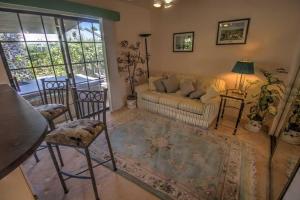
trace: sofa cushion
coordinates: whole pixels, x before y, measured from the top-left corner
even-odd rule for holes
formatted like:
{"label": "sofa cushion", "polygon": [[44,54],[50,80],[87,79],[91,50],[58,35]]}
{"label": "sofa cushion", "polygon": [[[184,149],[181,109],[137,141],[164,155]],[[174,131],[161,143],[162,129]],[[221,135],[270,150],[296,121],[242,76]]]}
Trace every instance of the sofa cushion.
{"label": "sofa cushion", "polygon": [[165,79],[162,78],[160,79],[158,79],[153,82],[153,83],[155,86],[157,92],[165,93],[163,92],[167,91],[165,89],[165,85],[164,87],[163,80]]}
{"label": "sofa cushion", "polygon": [[164,94],[166,95],[162,95],[159,99],[159,104],[160,104],[172,107],[173,108],[178,108],[179,103],[184,100],[184,97],[172,96],[173,95]]}
{"label": "sofa cushion", "polygon": [[154,81],[155,81],[162,78],[162,76],[152,76],[150,77],[149,78],[149,89],[152,91],[156,91],[156,86],[155,88]]}
{"label": "sofa cushion", "polygon": [[180,110],[181,110],[197,114],[202,114],[204,111],[204,107],[200,100],[185,99],[184,101],[180,102],[179,106],[178,106]]}
{"label": "sofa cushion", "polygon": [[180,84],[180,91],[183,96],[187,96],[194,91],[195,91],[195,86],[194,88],[193,81],[191,79],[187,79],[183,81]]}
{"label": "sofa cushion", "polygon": [[205,91],[200,88],[199,88],[193,92],[189,95],[189,98],[194,99],[198,99],[205,94]]}
{"label": "sofa cushion", "polygon": [[177,78],[175,77],[177,76],[171,76],[167,79],[162,80],[162,81],[167,93],[172,93],[176,92],[179,88],[179,82]]}
{"label": "sofa cushion", "polygon": [[145,91],[147,92],[143,92],[141,95],[141,98],[148,101],[155,103],[159,103],[159,98],[162,96],[157,92],[149,91]]}

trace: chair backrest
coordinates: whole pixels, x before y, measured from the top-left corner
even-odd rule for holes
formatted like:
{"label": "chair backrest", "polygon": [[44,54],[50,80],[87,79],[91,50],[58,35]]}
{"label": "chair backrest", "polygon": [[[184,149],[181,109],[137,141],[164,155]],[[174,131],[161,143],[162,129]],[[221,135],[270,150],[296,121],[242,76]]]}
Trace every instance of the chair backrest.
{"label": "chair backrest", "polygon": [[40,80],[42,81],[43,93],[44,103],[47,104],[62,104],[68,107],[69,109],[69,83],[68,79],[67,79],[63,81],[50,81],[43,79]]}
{"label": "chair backrest", "polygon": [[72,88],[72,93],[74,97],[74,104],[77,118],[79,119],[86,118],[91,118],[99,120],[106,124],[106,113],[107,93],[107,89],[105,88],[101,88],[101,90],[82,90],[74,88]]}

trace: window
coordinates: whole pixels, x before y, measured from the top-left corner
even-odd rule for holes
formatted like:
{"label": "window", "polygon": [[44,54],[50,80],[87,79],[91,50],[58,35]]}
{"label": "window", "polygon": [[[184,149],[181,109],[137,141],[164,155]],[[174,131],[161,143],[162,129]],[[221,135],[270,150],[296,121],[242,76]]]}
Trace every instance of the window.
{"label": "window", "polygon": [[15,87],[21,95],[35,94],[40,92],[42,87],[41,83],[41,79],[54,80],[61,80],[69,78],[72,84],[82,88],[89,88],[100,83],[107,87],[106,78],[106,72],[104,62],[103,42],[101,21],[97,20],[36,13],[24,11],[14,11],[3,9],[0,12],[0,48],[1,54],[11,85]]}

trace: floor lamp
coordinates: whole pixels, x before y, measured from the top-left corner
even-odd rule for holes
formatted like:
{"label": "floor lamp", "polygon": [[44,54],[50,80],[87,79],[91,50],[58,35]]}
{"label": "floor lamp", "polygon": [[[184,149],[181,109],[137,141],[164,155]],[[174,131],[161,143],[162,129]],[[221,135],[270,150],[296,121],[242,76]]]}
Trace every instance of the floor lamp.
{"label": "floor lamp", "polygon": [[150,54],[148,52],[148,47],[147,38],[151,36],[151,34],[149,33],[143,33],[139,35],[140,37],[144,38],[145,42],[145,46],[146,58],[147,74],[148,80],[149,78],[149,60]]}

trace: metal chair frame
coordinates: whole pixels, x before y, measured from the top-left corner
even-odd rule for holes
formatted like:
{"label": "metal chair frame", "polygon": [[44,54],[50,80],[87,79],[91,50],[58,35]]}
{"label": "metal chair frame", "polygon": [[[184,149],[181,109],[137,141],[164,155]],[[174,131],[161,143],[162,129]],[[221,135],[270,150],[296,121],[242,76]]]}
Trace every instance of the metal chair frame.
{"label": "metal chair frame", "polygon": [[[117,169],[112,149],[108,133],[106,122],[106,110],[107,92],[107,88],[100,91],[76,90],[76,88],[72,88],[72,91],[74,102],[77,119],[82,119],[86,118],[101,121],[104,125],[104,130],[100,130],[105,132],[105,136],[107,143],[110,155],[110,159],[108,159],[102,162],[98,162],[95,166],[92,165],[91,157],[88,149],[90,145],[93,141],[86,147],[80,149],[84,149],[85,154],[87,162],[88,168],[80,171],[74,174],[69,173],[64,171],[60,169],[53,150],[51,143],[47,143],[51,157],[55,166],[55,168],[58,174],[60,181],[65,193],[69,192],[66,186],[65,181],[71,178],[87,179],[91,179],[96,200],[100,200],[99,196],[94,175],[93,168],[97,167],[106,163],[112,160],[113,170],[116,171]],[[86,176],[80,175],[85,172],[89,170],[90,176]],[[69,145],[61,145],[63,146],[67,146]],[[75,146],[69,146],[73,148]],[[100,135],[101,133],[97,134]]]}
{"label": "metal chair frame", "polygon": [[[53,81],[49,81],[41,78],[43,91],[42,94],[44,96],[42,96],[44,104],[62,104],[66,106],[67,110],[55,118],[57,118],[64,114],[67,121],[66,111],[67,112],[71,121],[73,121],[72,113],[71,113],[69,105],[69,81],[70,80],[66,79],[63,81],[59,81],[55,80]],[[34,156],[36,160],[36,162],[39,162],[39,159],[36,153],[38,151],[40,151],[47,148],[49,146],[45,145],[40,145],[40,147],[35,151]],[[65,165],[64,164],[62,159],[60,150],[58,146],[59,145],[55,145],[60,162],[61,166]],[[55,129],[55,125],[53,121],[54,119],[52,120],[47,120],[51,131]]]}

